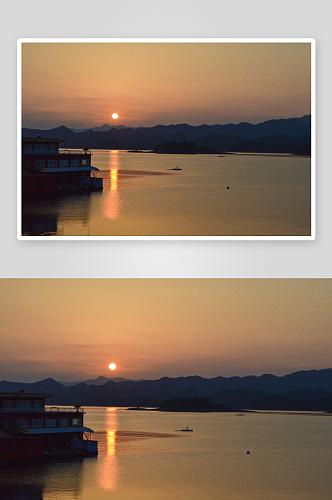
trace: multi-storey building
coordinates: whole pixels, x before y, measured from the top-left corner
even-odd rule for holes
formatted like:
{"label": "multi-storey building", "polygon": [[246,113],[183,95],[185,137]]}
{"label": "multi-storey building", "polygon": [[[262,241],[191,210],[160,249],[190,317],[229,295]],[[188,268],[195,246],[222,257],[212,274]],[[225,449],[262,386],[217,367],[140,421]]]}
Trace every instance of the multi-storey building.
{"label": "multi-storey building", "polygon": [[80,453],[84,455],[97,454],[97,442],[87,438],[93,431],[83,425],[84,411],[80,406],[69,408],[50,407],[45,405],[45,399],[53,397],[45,394],[32,394],[21,391],[17,393],[0,393],[0,460],[20,460],[40,458],[44,456],[61,455],[68,455]]}
{"label": "multi-storey building", "polygon": [[98,171],[98,168],[91,166],[91,152],[87,149],[82,150],[62,149],[59,147],[63,140],[57,139],[39,138],[22,138],[22,191],[24,195],[43,194],[51,194],[57,191],[94,190],[101,190],[103,187],[103,179],[94,176],[93,172]]}

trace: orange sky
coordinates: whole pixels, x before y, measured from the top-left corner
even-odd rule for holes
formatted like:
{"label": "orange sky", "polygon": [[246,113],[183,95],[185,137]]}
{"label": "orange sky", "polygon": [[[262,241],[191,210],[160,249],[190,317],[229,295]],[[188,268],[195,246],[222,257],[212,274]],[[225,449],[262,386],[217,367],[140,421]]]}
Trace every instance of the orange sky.
{"label": "orange sky", "polygon": [[[152,126],[157,124],[188,123],[194,125],[248,121],[255,124],[269,119],[299,117],[310,113],[310,44],[306,43],[22,43],[22,96],[23,126],[47,129],[61,125],[77,128],[99,126],[105,123],[130,126]],[[111,118],[113,112],[120,114],[117,122]]]}
{"label": "orange sky", "polygon": [[[283,374],[302,369],[315,369],[331,367],[332,279],[1,279],[0,320],[1,349],[0,354],[0,380],[33,381],[48,377],[67,381],[109,376],[131,378],[158,378],[164,376],[199,375],[206,377],[270,373]],[[118,367],[116,371],[110,372],[108,365],[114,361]]]}

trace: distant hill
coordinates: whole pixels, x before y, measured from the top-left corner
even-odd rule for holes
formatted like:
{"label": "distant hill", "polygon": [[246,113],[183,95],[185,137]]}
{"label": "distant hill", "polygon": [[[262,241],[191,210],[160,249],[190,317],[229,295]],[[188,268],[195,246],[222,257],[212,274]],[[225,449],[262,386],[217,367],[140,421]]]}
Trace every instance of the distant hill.
{"label": "distant hill", "polygon": [[38,392],[52,395],[52,394],[56,393],[61,392],[63,388],[62,384],[56,381],[51,378],[49,378],[33,383],[12,382],[8,381],[0,381],[0,392],[18,392],[23,389],[26,392]]}
{"label": "distant hill", "polygon": [[255,409],[302,410],[332,411],[332,369],[301,371],[280,377],[273,375],[265,374],[261,376],[233,377],[217,377],[209,379],[196,376],[172,378],[166,377],[156,380],[143,380],[135,381],[129,380],[119,381],[109,380],[99,386],[100,378],[96,379],[97,383],[91,380],[74,385],[66,386],[50,378],[34,383],[12,382],[4,381],[0,382],[0,392],[18,392],[22,389],[26,392],[41,392],[52,395],[52,404],[61,405],[71,405],[80,404],[92,406],[135,406],[158,407],[162,401],[177,398],[196,398],[209,397],[212,403],[237,408]]}
{"label": "distant hill", "polygon": [[158,154],[212,154],[217,152],[205,147],[201,147],[196,144],[196,142],[192,141],[188,143],[187,141],[181,142],[172,141],[174,142],[168,142],[161,144],[159,144],[154,148],[153,153]]}
{"label": "distant hill", "polygon": [[[91,127],[91,130],[95,132],[104,132],[109,130],[113,128],[118,129],[128,128],[128,127],[121,125],[111,125],[105,124],[99,127]],[[77,133],[84,132],[90,130],[90,128],[87,128],[79,129],[72,128],[70,129]]]}
{"label": "distant hill", "polygon": [[198,146],[214,149],[219,153],[226,152],[268,153],[300,154],[304,154],[310,156],[311,151],[310,136],[306,135],[301,137],[295,137],[287,135],[277,135],[269,136],[253,139],[243,139],[240,137],[220,135],[215,135],[213,136],[207,136],[197,141]]}
{"label": "distant hill", "polygon": [[225,406],[219,403],[212,403],[209,398],[205,397],[201,398],[196,397],[192,398],[181,397],[183,398],[174,398],[170,400],[163,401],[159,406],[158,410],[168,412],[227,412],[234,411],[234,409],[230,407]]}
{"label": "distant hill", "polygon": [[22,128],[22,137],[28,138],[35,137],[64,139],[66,148],[89,148],[91,138],[91,148],[96,149],[144,150],[152,150],[159,144],[175,142],[180,143],[194,141],[201,148],[213,149],[219,152],[226,151],[275,152],[296,153],[299,148],[310,146],[311,128],[311,118],[308,114],[300,118],[271,120],[255,125],[243,122],[238,124],[193,126],[186,124],[133,128],[121,126],[113,127],[106,124],[101,127],[95,127],[92,131],[83,129],[76,129],[77,133],[68,127],[63,126],[48,130]]}
{"label": "distant hill", "polygon": [[66,387],[73,386],[84,383],[84,384],[89,385],[102,385],[109,381],[119,382],[122,381],[127,381],[128,379],[123,378],[119,377],[109,378],[101,376],[95,379],[90,379],[83,381],[67,382],[61,381],[60,383]]}
{"label": "distant hill", "polygon": [[311,124],[311,115],[305,115],[302,117],[297,119],[305,123],[307,123]]}

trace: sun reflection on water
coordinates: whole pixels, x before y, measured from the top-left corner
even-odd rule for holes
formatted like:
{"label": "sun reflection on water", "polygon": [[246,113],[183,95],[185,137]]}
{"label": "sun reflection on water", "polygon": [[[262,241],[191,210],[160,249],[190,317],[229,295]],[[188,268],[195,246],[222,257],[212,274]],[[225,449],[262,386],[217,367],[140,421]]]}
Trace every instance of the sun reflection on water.
{"label": "sun reflection on water", "polygon": [[107,438],[107,456],[116,454],[115,453],[115,430],[108,430],[106,440]]}
{"label": "sun reflection on water", "polygon": [[111,169],[110,175],[111,185],[111,191],[116,191],[118,188],[118,169]]}
{"label": "sun reflection on water", "polygon": [[116,488],[118,484],[119,468],[116,456],[116,442],[117,420],[117,414],[114,408],[108,408],[106,415],[106,456],[100,457],[102,461],[101,466],[99,469],[99,476],[98,480],[100,487],[106,490],[112,490]]}
{"label": "sun reflection on water", "polygon": [[120,209],[120,195],[118,191],[118,182],[119,160],[119,152],[113,149],[110,153],[109,178],[110,182],[110,189],[105,198],[104,207],[104,216],[109,219],[115,219],[119,217]]}

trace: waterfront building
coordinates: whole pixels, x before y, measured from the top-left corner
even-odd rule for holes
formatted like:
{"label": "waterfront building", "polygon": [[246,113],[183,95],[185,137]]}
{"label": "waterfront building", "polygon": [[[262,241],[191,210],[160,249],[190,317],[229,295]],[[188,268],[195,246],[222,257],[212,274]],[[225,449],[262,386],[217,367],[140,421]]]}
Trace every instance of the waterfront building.
{"label": "waterfront building", "polygon": [[50,456],[70,456],[80,454],[84,455],[97,454],[97,442],[92,440],[90,436],[93,431],[83,425],[84,409],[79,406],[63,408],[45,405],[45,400],[51,398],[51,395],[20,392],[18,393],[0,393],[0,461],[28,460]]}
{"label": "waterfront building", "polygon": [[93,173],[99,171],[99,169],[91,165],[91,152],[89,149],[77,150],[60,148],[60,144],[65,140],[48,138],[22,138],[22,195],[52,194],[57,192],[93,190],[100,190],[104,187],[102,178],[95,177]]}

